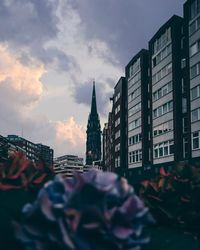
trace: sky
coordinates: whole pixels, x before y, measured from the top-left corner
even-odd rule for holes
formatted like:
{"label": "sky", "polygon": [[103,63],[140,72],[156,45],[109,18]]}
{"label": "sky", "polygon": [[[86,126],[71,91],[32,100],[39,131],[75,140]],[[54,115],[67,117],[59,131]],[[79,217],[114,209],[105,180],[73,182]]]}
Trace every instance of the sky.
{"label": "sky", "polygon": [[102,128],[106,121],[110,107],[109,97],[113,95],[113,89],[120,77],[124,75],[124,69],[130,60],[140,49],[148,47],[148,42],[159,28],[163,24],[174,14],[182,16],[184,0],[46,0],[0,0],[0,7],[0,135],[16,134],[33,142],[48,145],[54,149],[55,156],[60,156],[66,154],[74,154],[84,157],[85,153],[86,133],[87,122],[90,109],[92,93],[92,83],[94,79],[96,83],[97,106]]}

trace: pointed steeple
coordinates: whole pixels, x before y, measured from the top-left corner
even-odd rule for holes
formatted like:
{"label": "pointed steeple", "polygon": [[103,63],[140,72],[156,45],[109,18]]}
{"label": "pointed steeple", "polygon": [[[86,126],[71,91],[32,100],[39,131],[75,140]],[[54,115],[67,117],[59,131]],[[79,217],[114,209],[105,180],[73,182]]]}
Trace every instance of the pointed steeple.
{"label": "pointed steeple", "polygon": [[92,95],[91,110],[91,115],[96,115],[97,113],[96,97],[95,86],[95,81],[93,81],[93,90]]}
{"label": "pointed steeple", "polygon": [[96,97],[95,86],[95,82],[93,82],[92,100],[91,103],[91,111],[88,118],[87,131],[86,130],[87,135],[86,150],[86,164],[88,165],[92,165],[93,161],[97,161],[101,160],[101,129],[99,117],[97,111]]}

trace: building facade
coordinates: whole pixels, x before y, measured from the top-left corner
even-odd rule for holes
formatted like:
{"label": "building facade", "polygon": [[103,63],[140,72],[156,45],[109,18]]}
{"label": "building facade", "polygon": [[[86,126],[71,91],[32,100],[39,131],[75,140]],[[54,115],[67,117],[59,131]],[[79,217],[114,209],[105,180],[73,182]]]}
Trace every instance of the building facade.
{"label": "building facade", "polygon": [[[185,158],[189,158],[188,141],[189,132],[188,127],[189,122],[188,119],[189,105],[187,96],[184,89],[188,86],[186,71],[187,71],[186,56],[186,50],[183,44],[185,36],[184,31],[183,18],[174,15],[171,19],[162,26],[149,42],[150,68],[150,93],[151,115],[151,163],[158,166],[181,161]],[[185,156],[183,153],[183,146],[185,146]]]}
{"label": "building facade", "polygon": [[87,135],[86,148],[86,165],[92,165],[94,161],[98,161],[101,160],[101,128],[100,123],[99,116],[97,112],[96,97],[95,87],[95,83],[93,83],[92,101],[91,104],[91,111],[89,115],[87,127],[87,132],[86,130]]}
{"label": "building facade", "polygon": [[128,176],[142,174],[142,166],[149,164],[149,140],[148,136],[149,132],[149,96],[148,92],[149,86],[148,68],[149,64],[149,56],[147,50],[143,49],[128,63],[125,70],[127,82],[127,129],[128,165]]}
{"label": "building facade", "polygon": [[12,143],[4,137],[0,135],[0,163],[7,161],[8,157],[9,159],[10,154],[11,154],[16,151],[21,152],[25,154],[26,153],[24,149]]}
{"label": "building facade", "polygon": [[113,159],[115,172],[123,176],[127,175],[126,174],[127,168],[127,133],[126,128],[127,114],[126,110],[127,94],[127,88],[126,79],[125,77],[121,77],[114,88],[113,103],[113,135],[113,141],[114,161]]}
{"label": "building facade", "polygon": [[190,100],[190,110],[189,114],[191,123],[191,128],[190,126],[191,132],[190,137],[191,145],[191,157],[193,162],[198,161],[196,162],[200,163],[200,0],[188,0],[184,6],[184,18],[186,30],[188,47],[188,53],[189,75],[189,80],[190,84],[189,88]]}
{"label": "building facade", "polygon": [[37,146],[37,153],[39,157],[39,161],[42,162],[48,166],[52,166],[53,164],[53,149],[52,149],[48,146],[41,144],[36,144]]}
{"label": "building facade", "polygon": [[112,106],[112,110],[108,115],[108,122],[104,124],[103,133],[103,167],[104,171],[114,172],[115,171],[115,167],[114,148],[114,117],[113,108]]}
{"label": "building facade", "polygon": [[62,176],[72,178],[75,171],[76,172],[83,173],[83,158],[77,157],[79,156],[71,155],[63,155],[65,156],[61,156],[54,159],[54,170],[55,174],[61,174]]}
{"label": "building facade", "polygon": [[[125,68],[126,84],[126,107],[125,111],[126,121],[126,151],[128,166],[125,175],[130,180],[139,175],[150,178],[152,175],[158,173],[160,167],[165,167],[170,170],[179,162],[188,162],[200,164],[200,0],[187,0],[184,6],[184,17],[173,15],[166,23],[161,26],[148,43],[148,50],[143,49],[135,55]],[[123,143],[120,139],[121,108],[118,99],[120,96],[117,83],[115,89],[114,100],[112,113],[112,134],[109,130],[109,121],[105,126],[104,134],[105,138],[110,138],[104,140],[105,162],[111,162],[114,166],[114,170],[124,175],[123,171],[121,163],[121,157],[119,153]],[[114,155],[114,163],[112,163],[112,155]],[[111,143],[113,145],[106,146]]]}
{"label": "building facade", "polygon": [[36,144],[30,141],[16,135],[8,135],[6,138],[9,142],[23,149],[25,154],[26,154],[26,157],[30,160],[37,163],[37,162],[41,162],[48,166],[52,166],[53,164],[53,149],[52,149],[48,146],[41,144]]}

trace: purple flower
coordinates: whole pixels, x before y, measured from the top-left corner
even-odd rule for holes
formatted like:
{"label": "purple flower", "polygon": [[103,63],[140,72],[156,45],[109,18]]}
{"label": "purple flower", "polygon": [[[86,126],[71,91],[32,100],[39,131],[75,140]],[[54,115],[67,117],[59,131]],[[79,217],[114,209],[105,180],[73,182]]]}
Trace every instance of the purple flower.
{"label": "purple flower", "polygon": [[140,249],[141,246],[148,243],[149,238],[143,235],[143,227],[148,224],[153,222],[153,219],[141,200],[136,196],[132,187],[128,185],[126,179],[120,178],[115,173],[106,173],[95,171],[91,171],[83,174],[76,173],[73,179],[67,179],[57,176],[54,181],[48,182],[41,190],[36,201],[32,204],[26,205],[23,210],[24,216],[24,221],[21,225],[17,224],[16,236],[24,245],[26,250],[34,250],[38,249],[45,250],[59,250],[63,249],[70,250],[109,250],[113,249],[118,250],[132,250]]}

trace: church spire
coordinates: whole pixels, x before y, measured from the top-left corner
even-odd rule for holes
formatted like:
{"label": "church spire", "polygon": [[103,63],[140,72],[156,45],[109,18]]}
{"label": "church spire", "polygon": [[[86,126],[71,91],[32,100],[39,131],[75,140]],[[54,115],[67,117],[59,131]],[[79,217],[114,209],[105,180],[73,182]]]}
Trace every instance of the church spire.
{"label": "church spire", "polygon": [[95,86],[95,81],[93,81],[93,89],[92,96],[91,109],[91,113],[92,115],[96,115],[97,113],[96,97]]}
{"label": "church spire", "polygon": [[87,127],[87,132],[86,130],[87,135],[86,150],[86,164],[88,165],[92,165],[94,161],[100,161],[101,159],[101,129],[99,117],[97,111],[96,97],[95,86],[95,82],[93,82],[92,98],[91,105],[91,111],[89,115]]}

